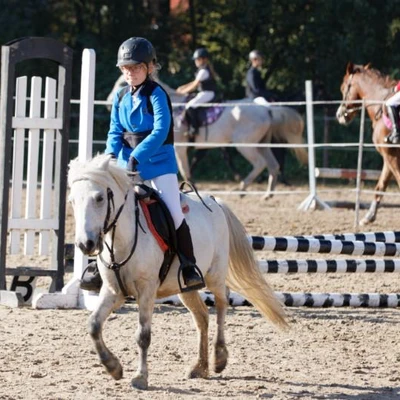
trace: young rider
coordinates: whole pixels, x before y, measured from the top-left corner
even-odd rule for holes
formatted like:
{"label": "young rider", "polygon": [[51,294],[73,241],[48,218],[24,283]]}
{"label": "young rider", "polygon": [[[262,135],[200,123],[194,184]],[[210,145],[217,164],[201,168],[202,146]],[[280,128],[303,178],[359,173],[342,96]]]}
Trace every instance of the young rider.
{"label": "young rider", "polygon": [[197,68],[198,68],[194,80],[177,88],[177,93],[182,94],[188,94],[197,90],[199,90],[195,97],[190,100],[186,105],[186,114],[190,120],[190,124],[193,129],[191,135],[198,134],[199,124],[200,123],[197,112],[198,104],[210,102],[214,100],[217,87],[216,84],[216,75],[210,60],[210,56],[206,48],[198,48],[194,53],[192,58],[194,61]]}
{"label": "young rider", "polygon": [[388,112],[388,114],[392,123],[392,131],[385,139],[386,142],[396,144],[400,143],[400,135],[399,131],[400,127],[399,115],[400,97],[400,82],[398,82],[394,89],[395,94],[388,99],[385,104]]}
{"label": "young rider", "polygon": [[[182,277],[187,290],[197,290],[205,286],[203,279],[197,270],[190,230],[181,208],[177,174],[178,170],[174,147],[172,109],[170,100],[167,94],[161,86],[153,80],[152,75],[158,68],[155,51],[152,45],[147,39],[139,37],[132,37],[121,44],[118,51],[117,67],[121,70],[130,89],[122,97],[120,92],[123,88],[115,95],[112,106],[110,128],[108,135],[105,153],[116,157],[119,164],[131,172],[138,172],[142,179],[151,181],[152,188],[156,189],[169,210],[173,219],[177,236],[178,254],[181,264]],[[101,279],[99,273],[82,278],[81,287],[85,289],[92,290],[101,286]],[[149,111],[148,99],[153,111]],[[149,97],[143,93],[151,93]]]}
{"label": "young rider", "polygon": [[[255,103],[266,106],[270,106],[272,101],[274,101],[272,94],[267,90],[265,81],[262,77],[260,69],[262,68],[263,62],[263,56],[259,50],[252,50],[248,57],[251,64],[246,74],[246,97],[252,99]],[[284,174],[285,159],[287,151],[286,148],[274,147],[272,151],[280,166],[280,172],[279,179],[282,183],[287,184]]]}
{"label": "young rider", "polygon": [[257,103],[265,105],[269,105],[269,100],[268,102],[270,96],[266,88],[265,80],[262,77],[260,70],[263,64],[263,58],[261,53],[257,50],[252,50],[249,54],[249,60],[251,65],[246,74],[246,96],[249,98],[254,99]]}

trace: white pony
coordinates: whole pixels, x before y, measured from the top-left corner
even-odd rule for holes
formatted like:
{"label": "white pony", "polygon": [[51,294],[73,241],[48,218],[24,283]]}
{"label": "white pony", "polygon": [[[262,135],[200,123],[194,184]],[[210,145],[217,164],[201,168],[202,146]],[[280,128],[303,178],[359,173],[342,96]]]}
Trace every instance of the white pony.
{"label": "white pony", "polygon": [[[194,143],[242,143],[246,144],[257,143],[271,143],[273,137],[276,143],[303,144],[304,121],[302,117],[294,108],[283,106],[268,106],[252,103],[252,99],[243,99],[225,102],[226,106],[219,119],[209,126],[200,128]],[[238,146],[237,150],[252,166],[250,173],[241,181],[239,189],[244,190],[267,168],[269,172],[268,186],[263,199],[269,198],[276,185],[279,172],[279,165],[270,148],[242,147]],[[191,173],[188,156],[188,146],[175,146],[179,170],[184,180],[191,181]],[[175,142],[189,142],[185,135],[187,128],[180,117],[181,111],[174,109],[174,117],[175,127],[174,138]],[[184,103],[186,96],[178,94],[173,88],[158,80],[158,81],[170,96],[172,103]],[[304,147],[293,148],[296,157],[301,164],[306,164],[308,160],[307,152]],[[111,101],[119,87],[126,83],[120,76],[106,100]],[[207,149],[203,145],[200,149]]]}
{"label": "white pony", "polygon": [[[179,287],[177,279],[178,260],[174,260],[171,269],[164,282],[160,286],[159,271],[163,258],[163,252],[149,229],[131,181],[124,170],[111,163],[109,156],[101,155],[86,163],[71,161],[69,173],[70,199],[73,206],[76,225],[76,245],[87,255],[98,254],[97,261],[103,282],[97,306],[89,318],[89,331],[101,362],[114,379],[122,378],[122,367],[118,359],[105,345],[102,334],[103,323],[112,311],[120,307],[124,301],[124,294],[135,297],[139,307],[139,325],[135,335],[139,350],[139,361],[137,371],[131,382],[133,387],[143,389],[148,387],[147,355],[151,336],[151,322],[155,299],[179,293]],[[218,327],[214,347],[214,372],[221,372],[227,364],[228,355],[224,335],[224,323],[227,306],[227,287],[243,295],[266,317],[281,328],[287,326],[282,306],[261,274],[243,226],[226,205],[208,196],[203,197],[206,207],[196,196],[182,195],[185,208],[189,210],[185,217],[192,233],[195,255],[208,289],[215,295]],[[208,329],[209,321],[208,310],[197,291],[178,294],[191,313],[198,331],[199,343],[197,359],[187,375],[191,378],[206,378],[208,374]]]}

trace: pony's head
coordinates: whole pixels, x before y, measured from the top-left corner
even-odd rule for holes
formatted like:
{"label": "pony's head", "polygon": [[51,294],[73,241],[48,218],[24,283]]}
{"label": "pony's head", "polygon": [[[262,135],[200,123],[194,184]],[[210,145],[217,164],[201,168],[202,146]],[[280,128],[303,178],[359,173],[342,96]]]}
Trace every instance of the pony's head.
{"label": "pony's head", "polygon": [[353,120],[356,115],[356,113],[360,108],[359,104],[351,103],[352,101],[356,101],[361,99],[360,94],[360,90],[358,81],[359,75],[370,68],[370,63],[364,66],[360,65],[356,65],[350,62],[348,62],[346,70],[346,74],[344,75],[340,89],[342,94],[342,102],[339,107],[336,113],[336,117],[339,123],[345,125],[349,124]]}
{"label": "pony's head", "polygon": [[114,217],[119,204],[124,204],[124,197],[132,186],[131,178],[127,174],[125,170],[116,166],[114,162],[111,162],[111,157],[107,155],[100,155],[87,162],[81,162],[77,160],[72,160],[69,166],[68,182],[70,189],[69,200],[73,206],[76,228],[76,244],[84,254],[91,255],[97,254],[102,251],[103,241],[103,236]]}

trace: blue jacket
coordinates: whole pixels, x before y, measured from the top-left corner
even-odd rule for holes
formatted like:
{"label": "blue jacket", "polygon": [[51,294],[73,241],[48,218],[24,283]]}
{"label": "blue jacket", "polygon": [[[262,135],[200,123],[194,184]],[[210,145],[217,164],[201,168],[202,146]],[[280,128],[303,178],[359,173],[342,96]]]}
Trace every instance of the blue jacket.
{"label": "blue jacket", "polygon": [[[119,165],[126,167],[129,157],[132,156],[138,161],[137,169],[141,176],[144,180],[151,179],[166,174],[172,173],[176,174],[178,171],[174,147],[173,144],[165,144],[170,128],[172,121],[172,117],[168,102],[168,96],[164,90],[158,84],[149,97],[154,112],[149,112],[147,105],[147,96],[140,95],[143,87],[139,89],[137,96],[132,96],[129,90],[120,100],[118,93],[114,97],[111,114],[110,129],[108,133],[105,154],[113,153],[117,156]],[[124,132],[138,133],[152,131],[149,135],[133,149],[123,140],[123,136]]]}

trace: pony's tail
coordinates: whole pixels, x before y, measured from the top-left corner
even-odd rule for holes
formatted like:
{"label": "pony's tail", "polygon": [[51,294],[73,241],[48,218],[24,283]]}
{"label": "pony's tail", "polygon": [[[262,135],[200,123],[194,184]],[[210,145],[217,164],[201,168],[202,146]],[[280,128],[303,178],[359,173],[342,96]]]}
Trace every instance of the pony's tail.
{"label": "pony's tail", "polygon": [[[288,142],[291,144],[304,144],[302,134],[303,136],[304,128],[304,123],[303,119],[299,114],[298,116],[298,120],[293,129],[295,132],[295,134],[289,134],[288,137]],[[294,148],[293,151],[296,157],[301,164],[306,165],[308,162],[308,153],[305,147],[300,147],[298,148]]]}
{"label": "pony's tail", "polygon": [[[279,142],[293,144],[304,144],[303,138],[303,134],[305,125],[302,116],[298,112],[286,106],[285,111],[287,120],[286,124],[278,129],[274,132],[275,139]],[[294,152],[296,158],[301,164],[306,165],[308,162],[308,153],[305,147],[298,147],[290,149]]]}
{"label": "pony's tail", "polygon": [[287,328],[288,324],[285,318],[285,313],[282,305],[276,297],[273,291],[264,278],[254,257],[253,251],[247,237],[245,229],[241,223],[225,203],[218,201],[224,212],[228,224],[229,232],[229,266],[227,276],[227,286],[234,291],[244,296],[252,305],[256,307],[261,314],[273,323],[281,328]]}

